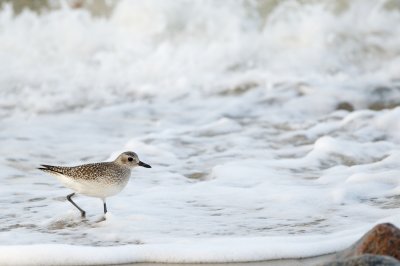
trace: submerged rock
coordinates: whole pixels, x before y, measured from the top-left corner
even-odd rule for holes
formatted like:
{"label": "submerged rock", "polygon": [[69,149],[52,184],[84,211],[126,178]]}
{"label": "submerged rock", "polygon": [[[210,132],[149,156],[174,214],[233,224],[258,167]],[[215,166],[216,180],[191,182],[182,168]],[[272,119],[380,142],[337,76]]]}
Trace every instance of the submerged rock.
{"label": "submerged rock", "polygon": [[354,107],[351,103],[347,102],[341,102],[337,104],[336,109],[337,110],[345,110],[350,112],[354,111]]}

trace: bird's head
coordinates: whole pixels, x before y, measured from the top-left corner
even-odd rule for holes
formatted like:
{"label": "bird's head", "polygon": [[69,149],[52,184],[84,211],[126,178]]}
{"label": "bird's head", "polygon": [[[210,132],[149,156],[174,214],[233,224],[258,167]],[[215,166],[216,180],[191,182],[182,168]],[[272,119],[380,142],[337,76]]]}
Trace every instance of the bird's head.
{"label": "bird's head", "polygon": [[147,168],[151,168],[151,166],[145,163],[140,161],[136,153],[129,151],[125,152],[124,152],[117,157],[114,162],[120,165],[121,165],[125,166],[129,168],[133,168],[137,166],[141,166]]}

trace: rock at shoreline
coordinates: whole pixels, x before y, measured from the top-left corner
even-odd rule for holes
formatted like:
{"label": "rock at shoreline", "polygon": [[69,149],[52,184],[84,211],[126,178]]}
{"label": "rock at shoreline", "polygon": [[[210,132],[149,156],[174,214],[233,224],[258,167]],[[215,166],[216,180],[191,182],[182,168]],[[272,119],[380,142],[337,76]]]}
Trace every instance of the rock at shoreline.
{"label": "rock at shoreline", "polygon": [[364,254],[370,254],[387,256],[391,256],[400,261],[400,229],[393,225],[389,223],[385,223],[377,225],[368,232],[358,241],[350,247],[342,252],[338,253],[338,258],[349,258],[354,256],[358,256]]}
{"label": "rock at shoreline", "polygon": [[400,229],[389,223],[385,223],[377,225],[368,232],[359,240],[354,244],[345,250],[337,254],[336,260],[322,265],[324,266],[370,266],[374,265],[391,266],[393,265],[400,266]]}

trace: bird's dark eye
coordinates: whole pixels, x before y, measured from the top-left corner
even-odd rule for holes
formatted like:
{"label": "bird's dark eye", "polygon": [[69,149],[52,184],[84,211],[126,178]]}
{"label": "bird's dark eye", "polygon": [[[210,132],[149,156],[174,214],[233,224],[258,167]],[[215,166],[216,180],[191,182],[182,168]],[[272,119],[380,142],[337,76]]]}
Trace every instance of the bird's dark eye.
{"label": "bird's dark eye", "polygon": [[128,161],[133,161],[133,158],[132,157],[128,157]]}

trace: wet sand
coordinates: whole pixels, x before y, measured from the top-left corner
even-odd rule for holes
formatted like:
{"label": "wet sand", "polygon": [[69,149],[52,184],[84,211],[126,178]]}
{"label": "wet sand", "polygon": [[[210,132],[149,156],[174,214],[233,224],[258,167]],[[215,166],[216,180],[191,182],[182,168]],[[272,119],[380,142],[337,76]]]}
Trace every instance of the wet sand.
{"label": "wet sand", "polygon": [[330,254],[314,257],[305,258],[297,259],[285,259],[264,261],[254,262],[245,262],[223,263],[164,263],[139,263],[123,264],[123,266],[312,266],[327,262],[334,260],[335,254]]}

